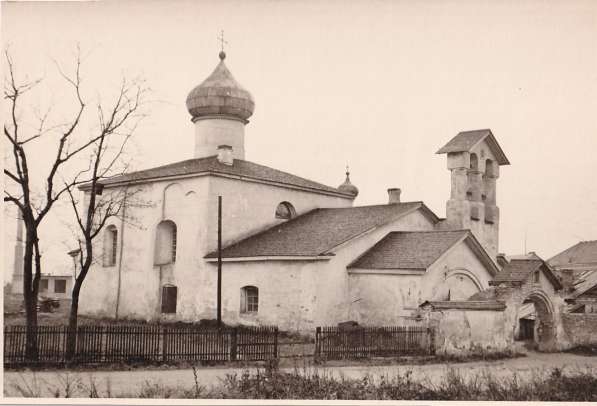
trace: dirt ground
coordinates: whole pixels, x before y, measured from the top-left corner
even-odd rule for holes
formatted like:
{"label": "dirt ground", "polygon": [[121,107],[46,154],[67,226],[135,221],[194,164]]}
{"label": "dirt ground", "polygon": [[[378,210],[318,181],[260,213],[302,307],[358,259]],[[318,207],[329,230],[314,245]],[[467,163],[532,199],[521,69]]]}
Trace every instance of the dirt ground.
{"label": "dirt ground", "polygon": [[[498,376],[503,377],[516,373],[523,379],[531,374],[538,374],[555,367],[562,368],[564,372],[569,371],[592,369],[597,375],[597,357],[585,356],[566,353],[538,353],[532,352],[526,357],[487,362],[488,361],[452,364],[396,365],[371,366],[367,365],[339,366],[313,366],[299,361],[296,366],[300,370],[308,373],[316,371],[321,375],[340,377],[359,378],[367,374],[373,377],[391,376],[397,373],[403,374],[410,370],[413,379],[425,379],[434,383],[451,367],[464,376],[470,376],[487,370]],[[192,369],[137,369],[129,371],[87,371],[83,372],[51,371],[36,372],[26,371],[22,372],[6,371],[4,375],[4,396],[9,397],[18,397],[22,396],[16,388],[25,384],[40,391],[40,395],[51,397],[56,387],[63,387],[66,381],[72,382],[79,380],[87,386],[93,379],[100,393],[106,393],[108,386],[111,394],[127,393],[133,395],[147,382],[174,386],[193,387],[194,381]],[[243,368],[198,367],[198,380],[201,385],[207,387],[217,384],[229,374],[239,374],[243,372]],[[290,372],[294,368],[283,368]]]}

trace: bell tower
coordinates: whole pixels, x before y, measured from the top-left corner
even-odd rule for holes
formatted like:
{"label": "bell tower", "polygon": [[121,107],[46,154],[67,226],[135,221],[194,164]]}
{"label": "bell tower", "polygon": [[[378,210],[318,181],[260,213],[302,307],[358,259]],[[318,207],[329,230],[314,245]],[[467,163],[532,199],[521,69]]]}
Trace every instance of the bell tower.
{"label": "bell tower", "polygon": [[499,248],[499,210],[496,200],[496,186],[499,175],[499,166],[510,164],[490,129],[461,132],[436,153],[441,154],[447,154],[447,166],[451,173],[451,193],[446,205],[446,219],[444,229],[470,229],[495,262]]}

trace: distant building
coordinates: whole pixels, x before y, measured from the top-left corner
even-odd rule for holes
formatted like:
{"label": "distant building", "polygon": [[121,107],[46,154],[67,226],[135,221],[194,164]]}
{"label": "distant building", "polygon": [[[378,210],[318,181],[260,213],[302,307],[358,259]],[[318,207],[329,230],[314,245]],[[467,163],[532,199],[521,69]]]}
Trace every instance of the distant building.
{"label": "distant building", "polygon": [[569,311],[576,313],[597,313],[597,240],[592,241],[582,241],[549,259],[548,263],[556,271],[568,293],[567,301],[571,304]]}
{"label": "distant building", "polygon": [[[496,185],[500,166],[510,164],[490,130],[465,131],[457,135],[437,152],[446,155],[452,188],[445,219],[440,218],[421,201],[402,202],[399,188],[388,189],[388,203],[369,206],[352,206],[358,192],[347,171],[345,181],[336,188],[245,160],[245,127],[255,108],[252,95],[237,83],[225,65],[223,52],[215,71],[187,96],[187,107],[195,127],[194,158],[105,180],[102,199],[124,187],[137,189],[137,196],[152,205],[141,207],[127,206],[128,213],[138,221],[136,226],[114,218],[105,228],[97,250],[103,254],[101,263],[94,264],[81,291],[80,311],[84,314],[160,320],[195,321],[216,318],[216,300],[218,195],[223,197],[223,267],[222,312],[225,323],[274,324],[285,330],[310,330],[316,326],[354,320],[367,324],[391,324],[413,316],[424,301],[463,300],[487,288],[499,269],[495,262],[498,251],[499,213],[496,201]],[[167,142],[176,142],[177,134],[170,134]],[[80,187],[88,195],[88,186]]]}

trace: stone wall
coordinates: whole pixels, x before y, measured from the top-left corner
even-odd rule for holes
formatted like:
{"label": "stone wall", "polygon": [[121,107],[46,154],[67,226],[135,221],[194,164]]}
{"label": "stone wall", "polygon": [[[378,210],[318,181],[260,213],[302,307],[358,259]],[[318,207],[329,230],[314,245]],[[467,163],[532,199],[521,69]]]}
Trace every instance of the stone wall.
{"label": "stone wall", "polygon": [[435,328],[435,345],[437,354],[468,355],[475,353],[492,353],[504,351],[510,349],[509,331],[505,327],[506,318],[503,311],[450,309],[441,311],[431,311],[426,315],[429,325]]}
{"label": "stone wall", "polygon": [[567,346],[572,347],[580,345],[597,345],[597,314],[579,313],[563,313],[561,317],[564,333],[565,331],[567,342]]}

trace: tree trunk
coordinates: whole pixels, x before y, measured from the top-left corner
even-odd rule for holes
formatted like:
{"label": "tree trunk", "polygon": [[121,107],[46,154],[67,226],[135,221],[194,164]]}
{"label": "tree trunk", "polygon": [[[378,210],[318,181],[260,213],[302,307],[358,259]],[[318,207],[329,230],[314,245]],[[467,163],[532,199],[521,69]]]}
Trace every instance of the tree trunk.
{"label": "tree trunk", "polygon": [[79,294],[82,281],[78,277],[73,288],[71,306],[69,315],[69,319],[67,336],[66,353],[66,357],[67,361],[72,361],[76,354],[77,339],[78,317]]}
{"label": "tree trunk", "polygon": [[33,264],[34,237],[32,233],[28,229],[25,245],[25,250],[23,262],[23,291],[25,307],[26,321],[26,328],[25,359],[29,361],[38,361],[37,329],[37,298],[36,289],[32,289],[36,281],[32,278]]}

